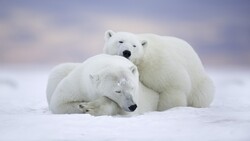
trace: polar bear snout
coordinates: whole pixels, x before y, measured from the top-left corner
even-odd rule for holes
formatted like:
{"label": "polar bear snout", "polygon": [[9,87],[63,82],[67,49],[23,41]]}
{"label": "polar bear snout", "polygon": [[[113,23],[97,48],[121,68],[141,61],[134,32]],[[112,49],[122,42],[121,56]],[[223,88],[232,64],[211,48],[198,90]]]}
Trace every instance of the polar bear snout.
{"label": "polar bear snout", "polygon": [[128,50],[124,50],[123,53],[122,53],[125,58],[129,58],[131,56],[131,52]]}
{"label": "polar bear snout", "polygon": [[129,108],[130,111],[132,112],[136,110],[137,106],[135,103],[133,106],[132,104]]}
{"label": "polar bear snout", "polygon": [[125,111],[128,112],[132,112],[136,110],[137,106],[136,102],[135,104],[134,101],[131,99],[126,99],[128,100],[124,101],[126,103],[121,103],[120,107]]}

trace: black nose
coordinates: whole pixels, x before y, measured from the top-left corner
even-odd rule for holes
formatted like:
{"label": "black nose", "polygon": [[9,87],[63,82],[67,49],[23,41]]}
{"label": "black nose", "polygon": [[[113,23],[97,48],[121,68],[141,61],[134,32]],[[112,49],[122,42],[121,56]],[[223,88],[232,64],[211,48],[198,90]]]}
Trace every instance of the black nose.
{"label": "black nose", "polygon": [[124,52],[123,50],[123,55],[125,58],[129,58],[131,56],[131,52],[129,50],[125,50]]}
{"label": "black nose", "polygon": [[134,110],[138,107],[137,106],[135,103],[133,106],[132,104],[129,108],[130,111],[136,111]]}

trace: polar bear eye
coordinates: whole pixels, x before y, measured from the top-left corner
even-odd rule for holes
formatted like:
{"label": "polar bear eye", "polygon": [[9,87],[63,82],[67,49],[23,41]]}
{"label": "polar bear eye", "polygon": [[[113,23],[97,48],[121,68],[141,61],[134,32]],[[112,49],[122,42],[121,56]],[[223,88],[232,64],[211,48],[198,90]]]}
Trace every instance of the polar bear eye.
{"label": "polar bear eye", "polygon": [[123,43],[123,41],[119,41],[119,43]]}
{"label": "polar bear eye", "polygon": [[133,45],[133,47],[136,47],[136,45]]}
{"label": "polar bear eye", "polygon": [[119,89],[118,91],[114,91],[117,93],[121,93],[121,91]]}

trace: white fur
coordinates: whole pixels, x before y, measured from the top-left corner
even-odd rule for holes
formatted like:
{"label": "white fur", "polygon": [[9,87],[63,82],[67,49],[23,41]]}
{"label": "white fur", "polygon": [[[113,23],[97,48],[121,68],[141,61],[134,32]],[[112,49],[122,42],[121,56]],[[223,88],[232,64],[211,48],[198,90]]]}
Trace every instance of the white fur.
{"label": "white fur", "polygon": [[137,67],[139,71],[140,75],[140,81],[147,87],[159,93],[160,95],[158,110],[165,110],[173,107],[180,106],[207,107],[211,102],[213,98],[214,91],[214,87],[212,82],[205,72],[202,64],[198,56],[190,45],[186,42],[180,39],[174,37],[160,36],[153,34],[134,34],[126,32],[118,32],[116,33],[110,30],[105,33],[105,41],[104,52],[108,54],[124,56],[124,51],[126,50],[132,52],[128,59],[134,63]]}
{"label": "white fur", "polygon": [[52,71],[49,77],[47,88],[47,98],[50,110],[54,113],[60,114],[67,113],[87,113],[98,116],[99,115],[107,115],[126,114],[129,109],[128,107],[137,103],[137,108],[132,114],[140,114],[145,112],[157,110],[157,107],[159,95],[155,92],[147,88],[140,83],[138,71],[136,66],[128,60],[119,56],[112,56],[104,54],[100,55],[97,55],[88,59],[82,63],[66,63],[56,66]]}

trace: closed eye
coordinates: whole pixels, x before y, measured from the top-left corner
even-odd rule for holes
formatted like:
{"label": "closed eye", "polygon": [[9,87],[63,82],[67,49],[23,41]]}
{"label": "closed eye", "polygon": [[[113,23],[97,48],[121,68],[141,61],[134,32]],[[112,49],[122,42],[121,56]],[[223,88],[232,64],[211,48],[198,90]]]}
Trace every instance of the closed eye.
{"label": "closed eye", "polygon": [[133,45],[133,47],[136,47],[136,45]]}
{"label": "closed eye", "polygon": [[117,93],[121,93],[121,91],[119,89],[118,91],[114,91]]}

